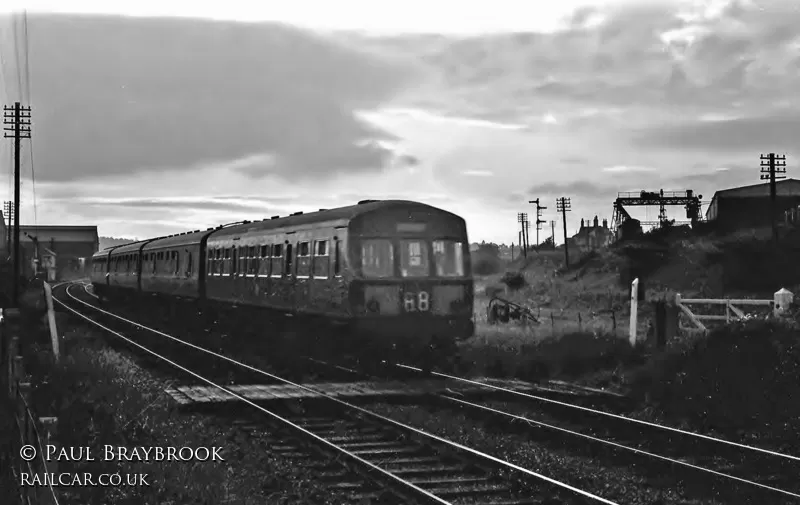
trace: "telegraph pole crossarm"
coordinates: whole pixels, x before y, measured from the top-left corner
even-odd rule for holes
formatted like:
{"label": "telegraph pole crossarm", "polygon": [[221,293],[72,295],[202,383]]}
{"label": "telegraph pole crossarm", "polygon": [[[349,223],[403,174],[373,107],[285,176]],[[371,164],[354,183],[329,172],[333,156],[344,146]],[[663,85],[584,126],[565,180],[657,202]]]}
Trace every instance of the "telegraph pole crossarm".
{"label": "telegraph pole crossarm", "polygon": [[557,199],[557,211],[561,212],[562,216],[564,236],[565,256],[565,260],[566,268],[569,268],[568,240],[567,233],[566,212],[571,211],[571,203],[570,198],[562,197]]}
{"label": "telegraph pole crossarm", "polygon": [[777,220],[777,189],[776,180],[786,178],[786,159],[785,155],[776,155],[774,152],[767,155],[762,154],[760,157],[761,163],[761,171],[760,180],[769,180],[770,186],[770,219],[773,235],[773,240],[777,241],[778,237]]}

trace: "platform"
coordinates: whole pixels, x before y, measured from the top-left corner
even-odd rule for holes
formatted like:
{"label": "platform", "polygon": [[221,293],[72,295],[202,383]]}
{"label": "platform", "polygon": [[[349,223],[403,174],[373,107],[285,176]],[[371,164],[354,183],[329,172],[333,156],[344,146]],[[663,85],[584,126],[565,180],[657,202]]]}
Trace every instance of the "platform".
{"label": "platform", "polygon": [[[438,379],[431,380],[331,383],[311,383],[302,385],[337,398],[363,398],[412,397],[440,393],[449,393],[459,395],[491,393],[492,389],[482,386]],[[237,385],[225,386],[231,391],[251,401],[265,402],[282,400],[319,398],[324,395],[288,384],[272,384],[268,385]],[[238,399],[217,388],[209,386],[183,386],[165,390],[179,405],[191,405],[215,403],[238,402]],[[533,392],[541,390],[536,384],[514,379],[500,379],[480,378],[475,380],[514,391]]]}

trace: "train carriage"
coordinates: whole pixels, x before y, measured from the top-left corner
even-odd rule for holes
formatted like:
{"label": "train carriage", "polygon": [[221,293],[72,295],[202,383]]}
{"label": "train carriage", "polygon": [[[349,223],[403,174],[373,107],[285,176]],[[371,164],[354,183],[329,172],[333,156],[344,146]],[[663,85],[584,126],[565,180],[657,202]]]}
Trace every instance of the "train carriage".
{"label": "train carriage", "polygon": [[110,296],[117,296],[121,298],[128,298],[137,294],[140,289],[140,257],[142,247],[150,241],[148,240],[129,243],[114,247],[109,254],[109,263],[107,288]]}
{"label": "train carriage", "polygon": [[203,297],[202,291],[204,275],[205,242],[214,231],[219,229],[210,228],[204,231],[196,231],[150,240],[141,248],[141,261],[140,284],[142,293],[184,298],[199,299]]}
{"label": "train carriage", "polygon": [[348,214],[343,208],[332,211],[293,215],[282,219],[276,218],[234,227],[216,232],[208,241],[206,288],[207,298],[212,301],[232,304],[262,307],[292,313],[339,318],[348,317],[346,292],[341,273],[341,254]]}

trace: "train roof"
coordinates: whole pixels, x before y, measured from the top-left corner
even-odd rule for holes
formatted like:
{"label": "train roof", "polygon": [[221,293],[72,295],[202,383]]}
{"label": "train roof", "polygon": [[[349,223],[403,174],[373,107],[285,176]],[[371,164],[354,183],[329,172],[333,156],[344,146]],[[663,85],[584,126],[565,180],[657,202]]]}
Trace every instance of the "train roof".
{"label": "train roof", "polygon": [[146,244],[142,250],[143,252],[153,250],[169,247],[192,245],[200,243],[203,237],[212,233],[216,230],[222,229],[219,227],[217,228],[210,228],[206,230],[197,230],[169,236],[152,239]]}
{"label": "train roof", "polygon": [[212,239],[219,238],[225,238],[248,231],[255,230],[261,231],[292,227],[323,222],[334,222],[338,221],[346,223],[357,217],[382,210],[402,208],[409,208],[424,209],[431,212],[459,217],[452,213],[423,203],[406,200],[363,200],[354,205],[305,213],[299,212],[283,217],[276,216],[258,221],[245,221],[223,225],[203,230],[198,230],[154,238],[111,247],[98,252],[92,257],[121,254],[132,252],[159,249],[163,247],[169,247],[199,244],[204,236],[213,234]]}
{"label": "train roof", "polygon": [[113,248],[110,252],[112,257],[113,256],[124,254],[135,253],[139,252],[142,246],[152,239],[147,239],[145,240],[141,240],[120,245]]}
{"label": "train roof", "polygon": [[331,209],[322,209],[318,211],[307,213],[297,213],[281,218],[276,216],[272,218],[229,227],[215,232],[210,240],[238,235],[246,231],[257,230],[261,231],[295,227],[310,224],[325,222],[334,222],[338,221],[346,223],[357,217],[371,213],[384,210],[408,207],[409,208],[426,209],[426,211],[455,216],[451,213],[423,203],[405,200],[364,200],[355,205]]}

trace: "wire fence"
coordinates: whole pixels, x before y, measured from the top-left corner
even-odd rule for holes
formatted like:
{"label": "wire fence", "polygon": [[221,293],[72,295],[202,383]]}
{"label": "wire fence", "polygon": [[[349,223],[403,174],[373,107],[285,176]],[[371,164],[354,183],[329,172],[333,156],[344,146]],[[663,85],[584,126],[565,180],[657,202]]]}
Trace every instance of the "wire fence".
{"label": "wire fence", "polygon": [[2,355],[2,373],[0,380],[3,384],[3,392],[7,397],[10,408],[6,414],[11,420],[10,424],[15,433],[9,435],[4,439],[5,445],[0,452],[0,469],[10,481],[17,484],[17,503],[25,505],[59,505],[59,493],[53,483],[58,472],[56,462],[47,460],[47,447],[56,445],[54,439],[58,421],[57,417],[38,417],[30,406],[31,384],[24,368],[23,358],[20,354],[20,337],[11,334],[9,322],[20,317],[17,310],[2,309],[0,320],[0,351]]}

